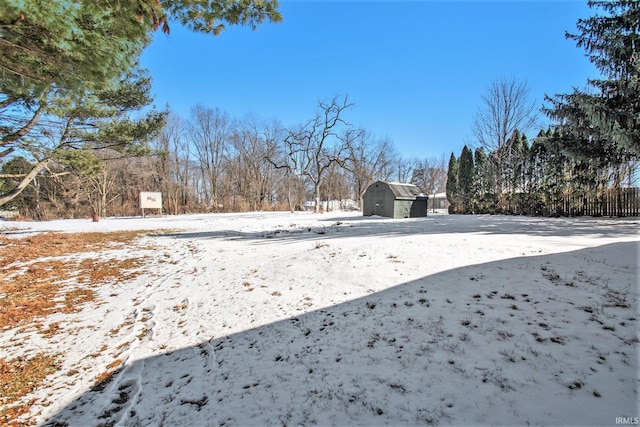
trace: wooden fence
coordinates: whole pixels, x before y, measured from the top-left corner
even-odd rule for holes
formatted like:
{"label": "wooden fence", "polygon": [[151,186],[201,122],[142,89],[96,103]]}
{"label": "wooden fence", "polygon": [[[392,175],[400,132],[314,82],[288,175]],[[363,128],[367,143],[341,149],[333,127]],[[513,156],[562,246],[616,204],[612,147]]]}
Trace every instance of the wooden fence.
{"label": "wooden fence", "polygon": [[640,188],[624,188],[620,189],[610,189],[601,191],[596,194],[571,194],[555,196],[543,193],[521,193],[496,195],[492,194],[486,194],[473,201],[471,210],[465,211],[465,207],[462,203],[452,204],[449,208],[449,213],[456,214],[468,213],[485,214],[511,214],[535,216],[617,216],[621,217],[640,216]]}
{"label": "wooden fence", "polygon": [[606,190],[597,195],[588,195],[584,196],[574,195],[566,196],[556,205],[555,214],[562,216],[636,216],[640,216],[640,188],[624,188],[620,189],[612,189]]}

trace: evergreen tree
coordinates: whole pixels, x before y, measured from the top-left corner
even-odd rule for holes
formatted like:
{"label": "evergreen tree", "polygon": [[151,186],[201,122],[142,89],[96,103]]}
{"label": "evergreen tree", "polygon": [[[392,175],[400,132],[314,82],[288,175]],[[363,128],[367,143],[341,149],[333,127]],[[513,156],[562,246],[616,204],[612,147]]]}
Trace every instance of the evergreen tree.
{"label": "evergreen tree", "polygon": [[[53,162],[69,163],[87,169],[96,169],[96,159],[91,151],[105,149],[118,150],[123,157],[150,154],[147,144],[160,130],[163,125],[166,113],[153,110],[141,114],[140,110],[148,105],[150,101],[151,80],[144,72],[128,73],[115,87],[93,92],[83,93],[50,91],[46,103],[46,118],[33,126],[28,134],[20,137],[22,149],[27,151],[35,160],[31,169],[14,187],[0,194],[0,205],[12,200],[26,188],[32,180]],[[139,113],[139,118],[132,118],[132,113]],[[14,113],[20,116],[21,110]]]}
{"label": "evergreen tree", "polygon": [[510,159],[511,182],[510,185],[512,193],[520,193],[524,192],[527,182],[527,174],[529,150],[529,145],[525,134],[515,134]]}
{"label": "evergreen tree", "polygon": [[536,138],[534,139],[529,152],[529,166],[530,184],[529,188],[532,193],[540,193],[543,189],[542,183],[543,183],[542,178],[544,174],[545,160],[546,150],[543,142],[546,135],[545,130],[540,130]]}
{"label": "evergreen tree", "polygon": [[[17,156],[3,164],[0,170],[0,192],[5,192],[10,190],[16,186],[19,182],[21,177],[23,176],[31,170],[33,166],[28,160],[21,156]],[[20,196],[15,198],[9,208],[13,209],[17,209],[20,213],[24,215],[26,206],[32,205],[32,201],[34,197],[33,185],[30,185]]]}
{"label": "evergreen tree", "polygon": [[475,191],[475,174],[473,156],[472,151],[465,145],[462,150],[458,163],[458,179],[459,195],[462,207],[464,213],[472,213],[473,209],[472,202]]}
{"label": "evergreen tree", "polygon": [[[0,4],[0,159],[9,158],[19,149],[28,154],[34,166],[15,188],[0,195],[0,206],[18,194],[54,159],[77,141],[101,145],[136,148],[137,142],[150,138],[162,120],[163,113],[150,112],[140,119],[132,119],[127,114],[148,105],[151,101],[147,94],[151,81],[147,78],[131,79],[132,75],[139,74],[137,67],[140,54],[158,28],[169,31],[168,21],[177,21],[195,31],[217,35],[225,28],[225,24],[256,26],[266,20],[273,22],[281,21],[277,0],[123,0],[113,3],[90,0],[66,1],[6,0]],[[61,125],[61,130],[51,129],[50,122]]]}
{"label": "evergreen tree", "polygon": [[497,157],[501,159],[502,163],[502,172],[501,181],[503,184],[503,190],[505,190],[508,195],[514,192],[514,176],[516,173],[515,169],[517,168],[519,159],[518,159],[517,154],[519,150],[520,138],[520,132],[516,129],[509,138],[502,153]]}
{"label": "evergreen tree", "polygon": [[7,0],[0,9],[0,24],[2,28],[0,35],[0,47],[3,53],[0,57],[0,89],[7,98],[4,102],[25,99],[31,100],[49,90],[52,85],[61,90],[89,90],[112,83],[126,70],[132,68],[149,40],[148,27],[138,22],[135,5],[130,1],[113,8],[105,7],[103,3],[86,0],[78,2],[23,0]]}
{"label": "evergreen tree", "polygon": [[529,151],[528,166],[529,181],[528,190],[531,199],[530,214],[541,215],[545,213],[543,196],[545,189],[544,184],[544,180],[546,164],[546,150],[544,140],[546,134],[544,130],[540,130],[538,136],[534,139]]}
{"label": "evergreen tree", "polygon": [[249,25],[253,27],[267,19],[273,22],[281,21],[277,0],[133,0],[122,0],[113,3],[91,0],[66,1],[56,0],[47,1],[35,0],[4,0],[0,8],[0,71],[0,89],[6,99],[0,99],[0,105],[5,102],[20,99],[32,100],[45,92],[52,86],[64,90],[92,90],[116,83],[122,74],[135,66],[144,47],[150,42],[153,31],[160,28],[168,33],[170,20],[177,21],[193,30],[218,35],[225,27],[225,23],[236,25]]}
{"label": "evergreen tree", "polygon": [[458,161],[453,152],[452,151],[449,162],[447,174],[446,193],[447,198],[450,204],[449,213],[457,213],[459,200],[458,168]]}
{"label": "evergreen tree", "polygon": [[483,147],[478,147],[474,152],[475,178],[475,182],[476,184],[475,188],[475,192],[476,196],[481,196],[486,193],[488,193],[487,183],[486,170],[487,157]]}
{"label": "evergreen tree", "polygon": [[559,208],[560,201],[565,193],[567,181],[566,174],[567,159],[561,149],[559,142],[561,138],[559,131],[557,129],[553,132],[549,129],[541,142],[544,146],[543,155],[544,168],[542,178],[542,188],[544,204],[546,205],[548,214],[556,215]]}
{"label": "evergreen tree", "polygon": [[557,120],[561,133],[556,141],[564,151],[579,159],[597,159],[601,164],[615,166],[632,159],[637,159],[640,154],[640,2],[632,0],[619,0],[613,1],[591,0],[589,6],[603,9],[605,14],[579,20],[577,24],[579,34],[566,34],[567,38],[574,40],[578,47],[584,48],[590,60],[601,72],[604,78],[587,81],[593,90],[587,92],[574,89],[573,93],[546,98],[552,105],[544,111],[552,118]]}
{"label": "evergreen tree", "polygon": [[491,178],[489,174],[489,168],[488,159],[483,147],[480,147],[475,150],[474,155],[475,179],[474,206],[475,206],[474,211],[478,213],[488,213],[488,208],[486,205],[486,199],[488,198],[491,191]]}

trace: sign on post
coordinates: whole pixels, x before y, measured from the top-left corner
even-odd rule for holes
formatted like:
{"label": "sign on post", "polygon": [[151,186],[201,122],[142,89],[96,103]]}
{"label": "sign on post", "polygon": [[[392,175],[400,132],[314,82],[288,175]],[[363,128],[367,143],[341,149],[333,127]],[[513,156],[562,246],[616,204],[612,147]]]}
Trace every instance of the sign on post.
{"label": "sign on post", "polygon": [[144,219],[145,215],[145,209],[158,209],[161,215],[162,209],[162,192],[140,192],[140,206],[142,210],[142,215]]}

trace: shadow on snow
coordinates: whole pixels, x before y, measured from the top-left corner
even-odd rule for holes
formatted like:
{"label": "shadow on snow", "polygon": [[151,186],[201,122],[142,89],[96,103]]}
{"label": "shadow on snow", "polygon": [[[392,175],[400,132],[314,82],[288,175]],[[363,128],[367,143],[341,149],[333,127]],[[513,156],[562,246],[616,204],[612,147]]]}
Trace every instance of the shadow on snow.
{"label": "shadow on snow", "polygon": [[[600,425],[613,424],[618,416],[637,416],[638,325],[634,266],[624,274],[625,283],[610,283],[607,274],[637,265],[637,242],[630,242],[544,256],[516,258],[456,269],[421,278],[371,295],[231,335],[207,338],[199,345],[131,362],[101,391],[88,391],[49,420],[47,425],[193,425],[322,425],[527,424]],[[431,228],[449,218],[439,218],[429,221],[397,222],[397,232],[416,227]],[[548,272],[575,269],[571,284]],[[527,281],[513,284],[512,273],[525,269]],[[606,254],[628,254],[628,258],[605,264]]]}
{"label": "shadow on snow", "polygon": [[554,218],[480,215],[476,216],[446,215],[435,215],[431,217],[395,220],[379,217],[361,217],[357,216],[335,217],[318,220],[328,222],[325,226],[299,226],[295,224],[284,225],[267,230],[251,231],[223,230],[170,233],[163,235],[171,238],[192,239],[207,238],[233,240],[249,240],[258,243],[282,241],[311,240],[371,236],[409,236],[454,233],[465,233],[568,237],[573,236],[607,237],[611,238],[638,235],[638,226],[640,222],[639,218]]}

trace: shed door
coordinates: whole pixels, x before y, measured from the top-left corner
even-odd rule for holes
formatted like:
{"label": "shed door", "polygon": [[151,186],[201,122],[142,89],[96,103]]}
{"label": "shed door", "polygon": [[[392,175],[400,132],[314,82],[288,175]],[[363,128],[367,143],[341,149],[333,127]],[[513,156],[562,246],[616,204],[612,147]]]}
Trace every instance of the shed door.
{"label": "shed door", "polygon": [[373,192],[373,205],[374,215],[384,216],[385,212],[385,200],[386,190],[377,190]]}

